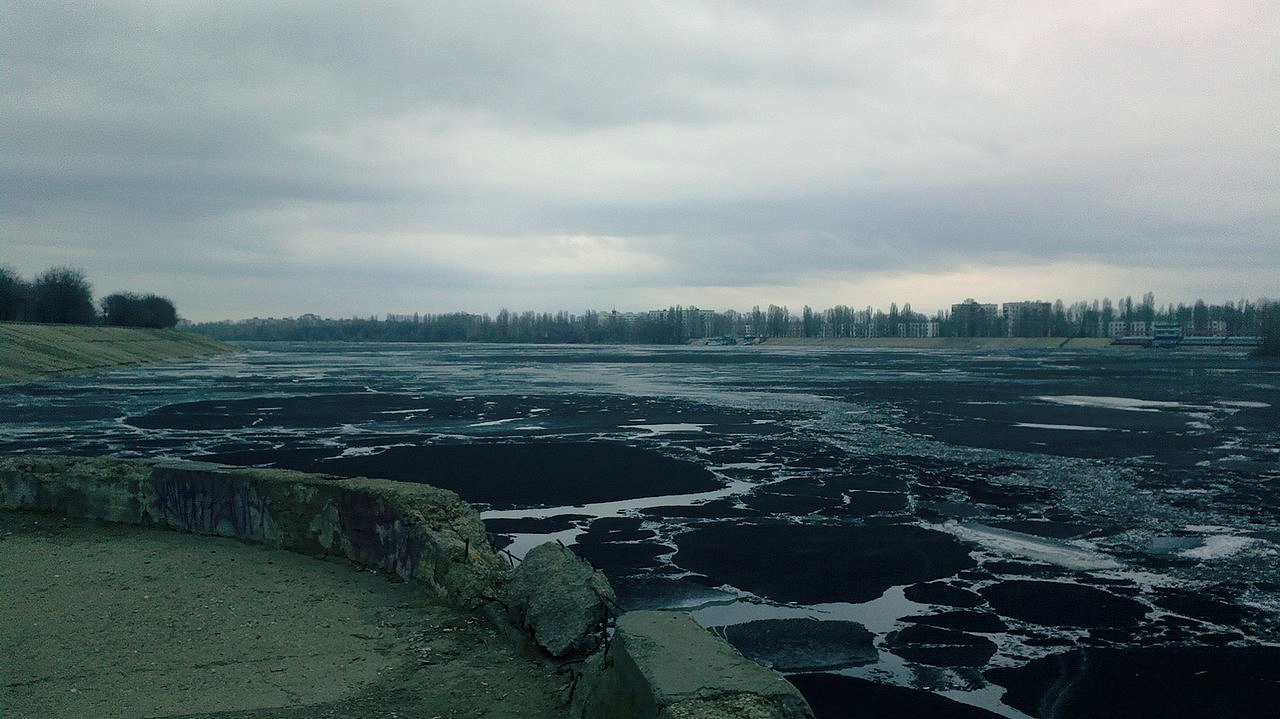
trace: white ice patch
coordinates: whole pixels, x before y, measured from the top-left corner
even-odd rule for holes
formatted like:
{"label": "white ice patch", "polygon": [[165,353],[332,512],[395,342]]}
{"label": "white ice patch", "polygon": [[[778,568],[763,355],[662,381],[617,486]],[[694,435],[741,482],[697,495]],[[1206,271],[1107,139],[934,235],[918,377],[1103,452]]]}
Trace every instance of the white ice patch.
{"label": "white ice patch", "polygon": [[1257,401],[1224,401],[1220,400],[1215,402],[1217,405],[1236,408],[1266,408],[1271,406],[1269,403]]}
{"label": "white ice patch", "polygon": [[1205,561],[1229,557],[1263,541],[1257,538],[1232,535],[1215,535],[1205,537],[1201,546],[1179,552],[1179,556]]}
{"label": "white ice patch", "polygon": [[1148,400],[1132,398],[1104,396],[1061,395],[1059,396],[1039,396],[1035,399],[1064,405],[1073,406],[1106,408],[1129,411],[1156,412],[1165,409],[1198,409],[1200,408],[1176,402]]}
{"label": "white ice patch", "polygon": [[951,533],[963,540],[978,544],[991,551],[1021,557],[1081,571],[1118,569],[1123,566],[1114,560],[1101,554],[1071,545],[1066,542],[974,523],[962,523],[949,521],[934,528]]}
{"label": "white ice patch", "polygon": [[1012,426],[1017,427],[1057,430],[1082,431],[1118,431],[1111,428],[1091,426],[1056,424],[1028,423],[1019,422]]}
{"label": "white ice patch", "polygon": [[341,458],[372,456],[380,454],[386,451],[390,446],[349,447],[344,449],[339,456]]}
{"label": "white ice patch", "polygon": [[1219,525],[1204,525],[1192,524],[1190,525],[1184,525],[1182,529],[1189,532],[1194,532],[1204,534],[1229,534],[1233,532],[1233,528]]}
{"label": "white ice patch", "polygon": [[738,480],[731,480],[722,488],[702,493],[675,495],[662,495],[600,503],[505,510],[488,510],[481,513],[481,519],[504,519],[547,518],[562,514],[578,514],[596,518],[626,516],[643,509],[661,506],[689,506],[701,503],[745,494],[752,486],[749,482]]}
{"label": "white ice patch", "polygon": [[633,429],[641,429],[646,430],[653,435],[680,433],[702,433],[707,425],[702,424],[684,423],[673,423],[671,424],[647,424],[627,425],[623,428]]}
{"label": "white ice patch", "polygon": [[756,462],[735,462],[715,465],[711,468],[722,472],[736,470],[764,470],[774,468],[778,466],[776,463]]}
{"label": "white ice patch", "polygon": [[578,536],[585,532],[576,527],[549,534],[532,534],[518,533],[507,535],[512,537],[512,543],[503,549],[506,553],[521,561],[532,548],[548,542],[559,542],[567,546],[575,544]]}
{"label": "white ice patch", "polygon": [[526,418],[520,417],[515,417],[513,418],[509,418],[480,422],[467,425],[469,427],[479,427],[496,426],[512,422],[519,421]]}

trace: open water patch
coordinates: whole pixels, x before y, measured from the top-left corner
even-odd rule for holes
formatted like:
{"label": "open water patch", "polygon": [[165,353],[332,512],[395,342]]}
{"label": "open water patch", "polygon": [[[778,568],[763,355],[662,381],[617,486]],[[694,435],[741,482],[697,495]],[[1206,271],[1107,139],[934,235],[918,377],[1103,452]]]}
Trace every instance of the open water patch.
{"label": "open water patch", "polygon": [[336,456],[329,450],[259,450],[207,456],[200,459],[243,465],[269,466],[343,476],[365,476],[428,484],[457,492],[465,500],[499,509],[541,506],[569,506],[653,496],[707,492],[723,485],[709,470],[697,464],[664,456],[655,451],[611,442],[549,442],[517,444],[481,443],[390,447],[376,455]]}
{"label": "open water patch", "polygon": [[925,691],[881,683],[861,678],[826,673],[790,674],[787,679],[799,689],[820,719],[901,719],[905,717],[945,717],[949,719],[998,719],[1001,715]]}
{"label": "open water patch", "polygon": [[795,672],[818,671],[870,664],[878,660],[880,654],[874,645],[875,635],[859,623],[847,621],[824,621],[813,618],[761,619],[712,629],[747,657],[781,672]]}
{"label": "open water patch", "polygon": [[679,550],[674,560],[679,567],[722,579],[737,588],[777,601],[811,604],[830,602],[862,603],[879,597],[890,587],[944,578],[976,565],[967,546],[948,534],[910,525],[809,525],[779,522],[756,524],[711,524],[679,535],[676,540]]}
{"label": "open water patch", "polygon": [[991,669],[985,675],[992,681],[1008,689],[1002,701],[1032,716],[1060,719],[1213,719],[1225,717],[1236,719],[1259,719],[1273,716],[1280,703],[1280,647],[1160,647],[1125,649],[1084,649],[1056,654],[1033,661],[1023,667]]}
{"label": "open water patch", "polygon": [[1150,609],[1143,603],[1096,588],[1068,582],[1025,580],[1004,581],[984,588],[979,592],[997,612],[1004,616],[1042,625],[1065,627],[1120,627],[1137,625]]}

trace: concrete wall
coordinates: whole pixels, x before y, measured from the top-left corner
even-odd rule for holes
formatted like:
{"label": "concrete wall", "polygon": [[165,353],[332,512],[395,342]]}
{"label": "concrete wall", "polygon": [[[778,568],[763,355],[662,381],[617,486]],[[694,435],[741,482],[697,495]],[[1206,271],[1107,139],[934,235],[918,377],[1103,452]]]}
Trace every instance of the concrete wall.
{"label": "concrete wall", "polygon": [[432,594],[456,606],[475,607],[499,597],[510,565],[492,551],[478,513],[454,493],[429,486],[362,478],[340,479],[281,470],[244,469],[189,462],[34,456],[0,457],[0,508],[45,511],[72,516],[238,538],[315,556],[341,556],[423,586]]}
{"label": "concrete wall", "polygon": [[[552,545],[530,551],[548,557],[541,574],[535,561],[522,564],[524,583],[492,549],[477,511],[452,492],[429,486],[364,478],[343,479],[289,471],[239,468],[192,462],[44,456],[0,457],[0,509],[42,511],[77,517],[237,538],[317,556],[339,556],[395,575],[458,607],[484,609],[498,621],[509,612],[518,622],[509,628],[533,635],[525,642],[578,669],[571,715],[583,719],[806,719],[813,716],[801,694],[778,674],[748,660],[722,640],[698,626],[689,614],[670,612],[627,612],[618,617],[610,641],[601,648],[609,607],[617,607],[606,579],[562,546]],[[580,651],[597,650],[582,662]]]}

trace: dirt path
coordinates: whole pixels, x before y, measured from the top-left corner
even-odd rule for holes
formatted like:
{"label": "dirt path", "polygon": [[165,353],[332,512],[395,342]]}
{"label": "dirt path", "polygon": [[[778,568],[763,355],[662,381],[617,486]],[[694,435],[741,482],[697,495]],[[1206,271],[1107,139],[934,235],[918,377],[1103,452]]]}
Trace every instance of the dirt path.
{"label": "dirt path", "polygon": [[482,619],[425,602],[415,588],[351,566],[227,540],[24,513],[0,512],[0,716],[6,719],[58,717],[298,717],[526,717],[540,719],[565,716],[562,681],[539,663],[518,656]]}

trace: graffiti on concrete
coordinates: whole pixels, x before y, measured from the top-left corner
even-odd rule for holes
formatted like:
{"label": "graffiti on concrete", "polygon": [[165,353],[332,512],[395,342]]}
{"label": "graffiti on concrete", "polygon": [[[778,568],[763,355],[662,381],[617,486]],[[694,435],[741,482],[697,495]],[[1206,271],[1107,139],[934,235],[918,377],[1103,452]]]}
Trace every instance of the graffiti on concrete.
{"label": "graffiti on concrete", "polygon": [[183,530],[198,533],[233,536],[271,542],[276,532],[270,509],[251,483],[224,476],[184,473],[160,477],[156,484],[157,495],[152,507],[158,521]]}

